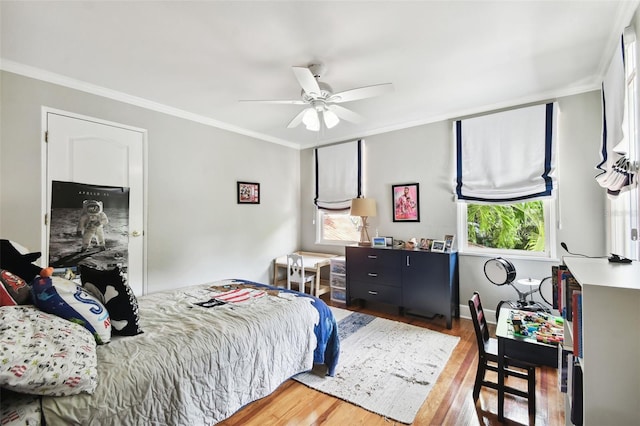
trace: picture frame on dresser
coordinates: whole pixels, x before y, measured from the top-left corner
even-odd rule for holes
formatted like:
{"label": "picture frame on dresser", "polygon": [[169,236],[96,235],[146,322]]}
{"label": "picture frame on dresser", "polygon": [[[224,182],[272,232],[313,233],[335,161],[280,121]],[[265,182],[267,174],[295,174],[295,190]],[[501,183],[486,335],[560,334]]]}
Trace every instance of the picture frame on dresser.
{"label": "picture frame on dresser", "polygon": [[435,240],[432,242],[431,251],[434,252],[440,252],[445,253],[446,243],[444,240]]}
{"label": "picture frame on dresser", "polygon": [[387,242],[386,237],[373,237],[372,246],[375,247],[385,247],[387,246]]}
{"label": "picture frame on dresser", "polygon": [[433,241],[433,239],[425,238],[421,238],[419,247],[421,250],[430,251]]}
{"label": "picture frame on dresser", "polygon": [[453,235],[445,235],[444,239],[445,243],[445,250],[446,252],[450,252],[453,248],[453,247],[455,240],[455,236]]}

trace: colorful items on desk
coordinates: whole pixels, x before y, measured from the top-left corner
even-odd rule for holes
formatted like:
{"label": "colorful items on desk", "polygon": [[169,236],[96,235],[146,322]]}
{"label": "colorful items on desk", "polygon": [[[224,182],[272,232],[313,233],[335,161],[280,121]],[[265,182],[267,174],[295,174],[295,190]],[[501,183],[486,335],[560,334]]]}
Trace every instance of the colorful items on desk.
{"label": "colorful items on desk", "polygon": [[554,344],[563,343],[563,334],[564,330],[563,325],[564,321],[562,317],[558,317],[542,312],[514,311],[510,311],[510,321],[513,327],[513,333],[517,336],[534,338],[539,342]]}

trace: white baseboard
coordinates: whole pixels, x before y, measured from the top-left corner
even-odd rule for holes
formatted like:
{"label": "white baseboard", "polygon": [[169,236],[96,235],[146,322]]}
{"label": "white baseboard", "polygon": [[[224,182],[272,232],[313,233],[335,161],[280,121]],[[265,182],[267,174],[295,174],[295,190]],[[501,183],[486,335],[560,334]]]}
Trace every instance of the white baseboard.
{"label": "white baseboard", "polygon": [[[487,321],[487,323],[496,325],[496,311],[494,310],[484,309],[485,316]],[[459,309],[460,313],[460,317],[462,318],[471,320],[471,314],[468,305],[460,305]]]}

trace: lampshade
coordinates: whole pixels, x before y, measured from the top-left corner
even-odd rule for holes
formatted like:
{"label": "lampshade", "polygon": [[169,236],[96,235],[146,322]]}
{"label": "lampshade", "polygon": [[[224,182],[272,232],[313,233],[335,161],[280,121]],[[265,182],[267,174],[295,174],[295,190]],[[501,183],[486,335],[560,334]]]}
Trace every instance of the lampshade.
{"label": "lampshade", "polygon": [[352,199],[350,215],[353,216],[375,217],[377,213],[375,199],[371,198],[355,198]]}

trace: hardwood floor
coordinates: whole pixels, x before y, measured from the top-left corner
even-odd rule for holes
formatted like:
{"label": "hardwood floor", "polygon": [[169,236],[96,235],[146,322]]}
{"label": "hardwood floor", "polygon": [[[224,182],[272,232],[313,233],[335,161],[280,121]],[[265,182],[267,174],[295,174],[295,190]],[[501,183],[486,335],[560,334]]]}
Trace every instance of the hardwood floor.
{"label": "hardwood floor", "polygon": [[[564,424],[564,399],[557,387],[557,370],[549,367],[539,367],[536,373],[536,419],[529,419],[526,399],[509,395],[505,396],[505,423],[499,422],[497,418],[497,392],[483,387],[476,405],[473,400],[472,392],[477,366],[477,350],[472,321],[465,319],[455,319],[451,330],[447,330],[444,318],[429,320],[400,316],[393,313],[363,308],[352,307],[348,309],[407,323],[460,337],[460,341],[431,392],[419,411],[413,425],[523,425],[530,424],[555,426]],[[288,380],[269,396],[248,405],[228,419],[218,424],[225,426],[304,425],[349,425],[386,426],[400,424],[341,400],[311,389],[293,380]],[[518,386],[522,381],[507,378],[510,386]]]}

